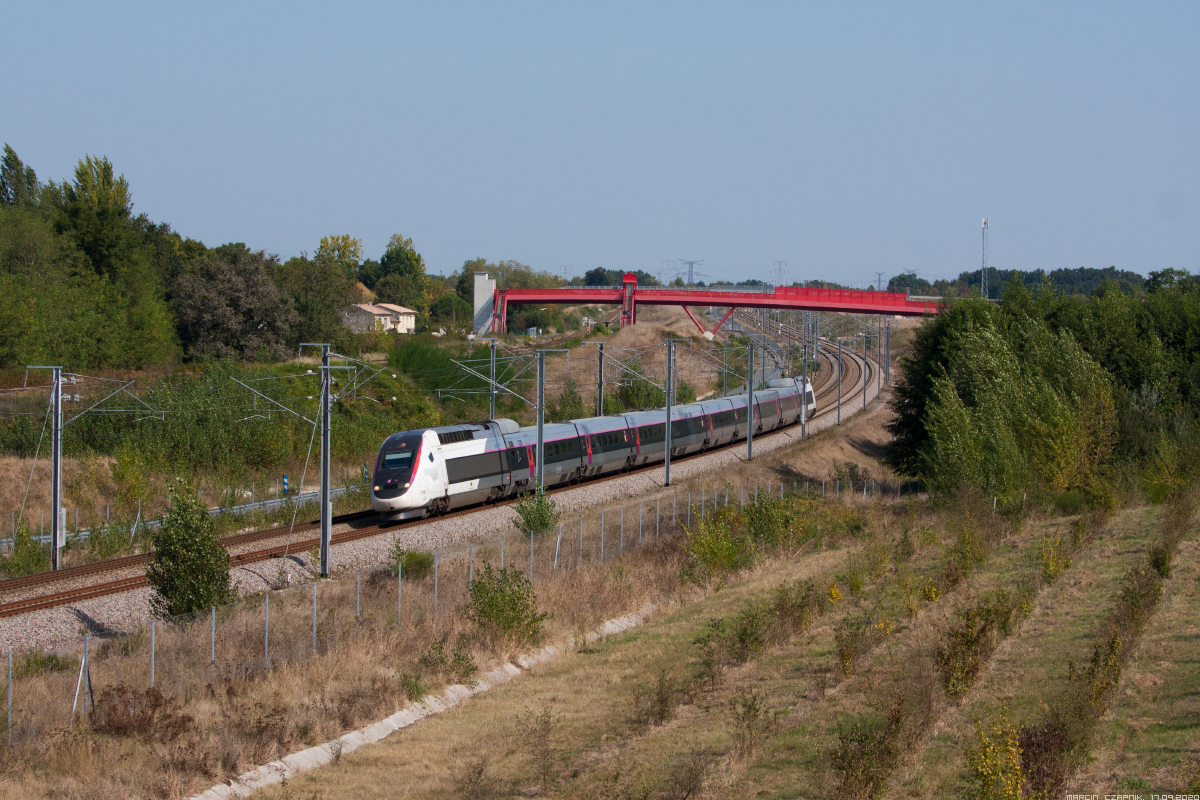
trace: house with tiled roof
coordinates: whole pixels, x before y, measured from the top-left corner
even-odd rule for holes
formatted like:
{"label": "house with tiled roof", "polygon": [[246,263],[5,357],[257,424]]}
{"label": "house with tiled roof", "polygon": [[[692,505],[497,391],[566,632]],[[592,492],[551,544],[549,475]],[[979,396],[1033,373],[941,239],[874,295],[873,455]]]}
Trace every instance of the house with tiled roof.
{"label": "house with tiled roof", "polygon": [[384,332],[394,330],[400,333],[411,333],[415,330],[416,311],[399,305],[388,303],[360,303],[352,306],[344,313],[343,324],[357,332],[362,333],[374,330]]}

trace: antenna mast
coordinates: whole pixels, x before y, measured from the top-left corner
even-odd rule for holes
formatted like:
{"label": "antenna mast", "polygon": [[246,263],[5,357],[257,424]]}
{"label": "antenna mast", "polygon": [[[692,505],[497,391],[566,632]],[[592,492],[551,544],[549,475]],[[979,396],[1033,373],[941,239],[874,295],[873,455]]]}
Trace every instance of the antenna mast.
{"label": "antenna mast", "polygon": [[987,262],[988,240],[988,232],[989,224],[987,218],[982,218],[982,256],[981,279],[981,296],[986,300],[989,296]]}

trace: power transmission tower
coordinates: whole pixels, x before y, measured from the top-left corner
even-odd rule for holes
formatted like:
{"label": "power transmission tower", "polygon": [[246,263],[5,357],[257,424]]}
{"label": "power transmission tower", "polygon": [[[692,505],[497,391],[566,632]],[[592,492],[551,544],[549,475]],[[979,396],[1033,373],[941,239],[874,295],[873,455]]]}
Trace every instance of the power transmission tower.
{"label": "power transmission tower", "polygon": [[883,291],[882,282],[883,277],[884,273],[880,271],[876,271],[877,279],[877,291]]}
{"label": "power transmission tower", "polygon": [[981,280],[981,296],[986,299],[989,297],[987,257],[988,245],[988,230],[989,226],[987,218],[982,218],[982,257]]}
{"label": "power transmission tower", "polygon": [[680,263],[686,264],[688,268],[687,277],[687,281],[688,285],[694,285],[694,267],[704,262],[701,260],[687,260],[679,259]]}
{"label": "power transmission tower", "polygon": [[786,266],[787,262],[783,260],[774,259],[773,262],[773,272],[775,276],[775,283],[776,287],[785,285],[785,276],[787,272]]}

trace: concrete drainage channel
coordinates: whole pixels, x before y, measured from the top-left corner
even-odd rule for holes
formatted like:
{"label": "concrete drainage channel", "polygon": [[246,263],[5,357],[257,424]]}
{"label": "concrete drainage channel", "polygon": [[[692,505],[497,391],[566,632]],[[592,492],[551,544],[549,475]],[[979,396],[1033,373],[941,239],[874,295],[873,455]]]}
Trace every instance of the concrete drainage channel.
{"label": "concrete drainage channel", "polygon": [[379,741],[399,730],[409,727],[424,718],[454,708],[466,699],[508,682],[537,665],[546,663],[582,644],[629,630],[643,623],[658,606],[651,604],[636,612],[610,620],[586,636],[581,644],[572,637],[561,645],[550,645],[533,654],[523,655],[486,673],[471,686],[457,685],[448,686],[440,695],[429,695],[380,721],[351,732],[329,742],[303,750],[240,775],[228,784],[219,784],[188,800],[221,800],[249,797],[259,790],[328,764],[339,758],[362,747]]}

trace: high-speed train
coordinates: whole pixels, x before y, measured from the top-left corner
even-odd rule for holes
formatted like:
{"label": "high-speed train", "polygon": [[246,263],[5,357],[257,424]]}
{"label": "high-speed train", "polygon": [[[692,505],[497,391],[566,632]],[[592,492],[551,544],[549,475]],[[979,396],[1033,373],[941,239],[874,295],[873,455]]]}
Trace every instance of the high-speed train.
{"label": "high-speed train", "polygon": [[[475,423],[400,432],[389,436],[378,451],[371,496],[372,508],[392,520],[431,516],[469,505],[491,502],[532,490],[536,484],[537,426],[519,428],[513,420],[499,419]],[[663,461],[666,437],[665,408],[543,424],[543,481],[546,488]],[[672,406],[672,458],[745,439],[747,424],[747,394]],[[755,433],[774,430],[810,418],[816,410],[812,384],[797,378],[769,380],[766,389],[754,392]]]}

